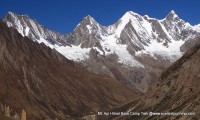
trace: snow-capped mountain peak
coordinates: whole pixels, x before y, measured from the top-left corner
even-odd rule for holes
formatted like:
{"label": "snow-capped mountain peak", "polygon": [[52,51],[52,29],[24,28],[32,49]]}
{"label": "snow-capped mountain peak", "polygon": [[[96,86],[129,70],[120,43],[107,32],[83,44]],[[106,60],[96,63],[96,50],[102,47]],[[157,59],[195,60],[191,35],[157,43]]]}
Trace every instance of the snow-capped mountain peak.
{"label": "snow-capped mountain peak", "polygon": [[57,32],[56,32],[49,30],[41,25],[35,20],[31,19],[28,15],[19,15],[12,12],[9,12],[3,20],[9,27],[13,27],[17,29],[17,30],[22,36],[26,36],[30,38],[34,41],[39,43],[43,43],[48,46],[52,48],[53,48],[53,45],[67,45],[69,44],[65,41],[64,40],[64,36]]}
{"label": "snow-capped mountain peak", "polygon": [[177,15],[176,14],[174,10],[171,10],[169,14]]}
{"label": "snow-capped mountain peak", "polygon": [[8,17],[8,15],[15,16],[16,16],[16,14],[10,11],[9,11],[7,15]]}
{"label": "snow-capped mountain peak", "polygon": [[76,45],[80,45],[81,43],[81,47],[83,47],[87,48],[92,46],[96,43],[95,42],[102,40],[102,37],[107,35],[108,34],[106,29],[107,28],[103,26],[97,22],[94,18],[90,16],[85,16],[87,17],[84,17],[82,21],[78,24],[71,34],[67,35],[66,34],[68,41],[70,38],[70,41],[72,36],[76,36],[75,40],[73,37],[74,42],[73,40],[72,43]]}
{"label": "snow-capped mountain peak", "polygon": [[18,32],[23,36],[28,36],[30,30],[27,26],[26,28],[25,21],[26,21],[30,19],[28,16],[29,15],[19,15],[12,12],[8,12],[8,13],[4,19],[5,22],[6,20],[6,22],[9,27],[13,26],[13,27],[17,28]]}
{"label": "snow-capped mountain peak", "polygon": [[20,17],[25,17],[30,19],[31,18],[27,15],[29,14],[19,15],[17,14],[10,11],[9,11],[6,17],[10,16],[11,17],[14,19],[14,18],[18,17],[22,16]]}
{"label": "snow-capped mountain peak", "polygon": [[100,25],[99,24],[94,18],[89,15],[83,18],[83,19],[77,26],[74,30],[75,31],[80,28],[86,28],[89,33],[93,32],[92,31],[92,29],[100,29]]}
{"label": "snow-capped mountain peak", "polygon": [[170,20],[178,20],[179,18],[177,14],[176,15],[175,11],[172,10],[166,17],[165,19]]}
{"label": "snow-capped mountain peak", "polygon": [[127,11],[125,14],[125,15],[128,14],[132,15],[133,16],[141,16],[141,15],[135,12],[131,11]]}
{"label": "snow-capped mountain peak", "polygon": [[83,18],[83,19],[77,26],[77,27],[81,25],[82,24],[84,24],[85,26],[85,24],[93,26],[94,25],[100,24],[98,23],[97,22],[92,16],[88,15],[87,16]]}
{"label": "snow-capped mountain peak", "polygon": [[113,29],[111,30],[113,34],[114,33],[117,38],[119,38],[126,25],[129,23],[133,25],[135,27],[137,27],[140,23],[138,22],[143,21],[144,21],[144,18],[138,14],[134,12],[130,11],[127,12],[120,18],[118,22],[113,25],[111,26],[113,27],[109,26]]}
{"label": "snow-capped mountain peak", "polygon": [[83,18],[86,19],[90,21],[92,24],[92,22],[96,22],[94,18],[92,16],[88,15],[85,17]]}

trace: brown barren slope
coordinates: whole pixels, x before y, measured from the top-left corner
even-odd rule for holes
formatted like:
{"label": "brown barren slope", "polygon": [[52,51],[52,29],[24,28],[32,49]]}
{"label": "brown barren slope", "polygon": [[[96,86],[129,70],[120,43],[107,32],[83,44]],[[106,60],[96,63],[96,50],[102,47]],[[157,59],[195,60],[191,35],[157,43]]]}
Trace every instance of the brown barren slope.
{"label": "brown barren slope", "polygon": [[0,21],[0,98],[1,116],[5,114],[6,105],[10,107],[8,114],[12,117],[15,115],[20,115],[23,108],[26,112],[28,120],[36,119],[55,118],[64,119],[82,116],[88,114],[92,114],[98,111],[112,108],[137,97],[132,91],[117,81],[105,76],[98,76],[89,72],[73,62],[66,59],[56,51],[49,48],[42,44],[35,43],[26,37],[23,37],[12,28],[8,28],[4,23]]}

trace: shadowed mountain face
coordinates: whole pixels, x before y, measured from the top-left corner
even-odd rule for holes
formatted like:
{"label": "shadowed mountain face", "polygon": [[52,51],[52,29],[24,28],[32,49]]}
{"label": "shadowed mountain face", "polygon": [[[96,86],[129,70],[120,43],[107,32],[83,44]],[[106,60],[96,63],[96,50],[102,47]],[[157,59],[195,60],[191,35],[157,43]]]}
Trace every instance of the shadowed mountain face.
{"label": "shadowed mountain face", "polygon": [[3,21],[10,27],[14,27],[22,36],[26,36],[39,43],[43,43],[50,48],[55,49],[67,58],[81,64],[88,70],[97,74],[109,76],[125,84],[129,87],[138,90],[143,93],[155,83],[160,73],[172,63],[183,55],[185,51],[193,45],[193,40],[200,36],[200,29],[199,25],[193,26],[178,17],[174,11],[171,11],[164,19],[160,20],[146,16],[148,15],[142,16],[129,10],[117,22],[109,26],[103,26],[90,16],[85,17],[70,34],[62,35],[56,32],[49,30],[42,26],[34,20],[25,15],[20,15],[10,12],[8,14]]}
{"label": "shadowed mountain face", "polygon": [[[148,91],[145,96],[144,96],[140,99],[135,100],[127,104],[116,109],[113,110],[116,111],[126,111],[130,110],[133,112],[172,112],[179,113],[177,112],[188,113],[195,113],[195,115],[190,115],[168,116],[170,115],[162,116],[116,116],[117,120],[125,120],[123,119],[130,120],[136,119],[139,120],[144,120],[167,119],[174,120],[178,119],[183,120],[199,120],[200,118],[200,73],[200,39],[197,39],[198,43],[191,49],[184,54],[182,58],[181,58],[173,64],[166,70],[162,73],[158,82],[152,90]],[[113,118],[108,118],[111,119],[115,119]],[[105,117],[104,120],[106,119]]]}
{"label": "shadowed mountain face", "polygon": [[26,37],[22,37],[13,27],[9,28],[0,20],[0,118],[4,119],[17,118],[23,118],[27,117],[27,120],[37,119],[54,118],[64,119],[83,116],[87,114],[91,114],[100,110],[105,110],[126,102],[137,97],[132,91],[117,81],[109,77],[99,76],[89,72],[81,67],[77,64],[67,59],[55,50],[45,46],[43,43],[41,44],[36,43]]}

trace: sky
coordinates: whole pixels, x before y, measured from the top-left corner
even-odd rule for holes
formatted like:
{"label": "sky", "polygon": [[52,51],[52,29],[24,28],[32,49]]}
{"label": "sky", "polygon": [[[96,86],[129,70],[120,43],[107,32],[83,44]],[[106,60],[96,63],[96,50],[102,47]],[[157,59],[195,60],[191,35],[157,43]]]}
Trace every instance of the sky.
{"label": "sky", "polygon": [[179,17],[189,23],[193,25],[200,23],[200,0],[0,0],[0,19],[4,18],[8,11],[11,11],[17,14],[26,14],[33,19],[37,20],[41,25],[43,25],[49,29],[55,31],[65,34],[71,32],[84,17],[88,15],[92,16],[96,21],[102,25],[107,26],[113,24],[118,20],[128,11],[132,11],[141,15],[147,15],[152,18],[163,19],[173,9]]}

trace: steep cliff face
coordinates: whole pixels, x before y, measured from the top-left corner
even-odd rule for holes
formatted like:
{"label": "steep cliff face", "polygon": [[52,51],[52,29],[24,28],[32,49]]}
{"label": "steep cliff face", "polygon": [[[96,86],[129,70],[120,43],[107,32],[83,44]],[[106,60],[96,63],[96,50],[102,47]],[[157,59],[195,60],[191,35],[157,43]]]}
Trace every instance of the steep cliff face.
{"label": "steep cliff face", "polygon": [[119,111],[126,111],[130,110],[133,112],[144,112],[165,113],[169,112],[180,113],[193,113],[190,115],[155,115],[149,116],[151,115],[129,116],[112,116],[106,119],[115,119],[111,117],[114,117],[118,120],[125,120],[123,119],[130,120],[137,119],[141,120],[145,120],[166,119],[174,120],[178,119],[183,120],[198,120],[200,117],[200,86],[200,74],[199,76],[200,70],[200,39],[198,39],[198,43],[191,49],[184,54],[180,59],[173,64],[166,70],[161,75],[159,80],[156,85],[141,98],[133,101],[117,109],[114,110]]}
{"label": "steep cliff face", "polygon": [[97,75],[89,72],[82,67],[80,65],[69,60],[64,57],[54,49],[47,48],[43,43],[39,44],[34,42],[30,39],[21,35],[13,28],[9,28],[0,20],[0,102],[4,105],[10,106],[5,108],[4,112],[0,111],[0,116],[13,118],[13,113],[10,111],[16,111],[20,116],[22,120],[43,119],[51,118],[52,119],[58,118],[59,119],[68,119],[82,116],[86,114],[91,114],[99,110],[108,109],[128,101],[137,97],[131,90],[117,81],[109,77]]}

